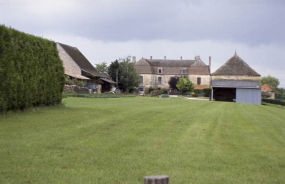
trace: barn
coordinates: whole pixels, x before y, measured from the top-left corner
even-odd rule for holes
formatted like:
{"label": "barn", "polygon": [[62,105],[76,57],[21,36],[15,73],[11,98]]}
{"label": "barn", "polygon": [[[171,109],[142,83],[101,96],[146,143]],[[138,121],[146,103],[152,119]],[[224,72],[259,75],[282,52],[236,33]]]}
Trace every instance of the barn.
{"label": "barn", "polygon": [[256,104],[261,105],[261,90],[260,75],[254,70],[242,59],[235,53],[233,57],[232,57],[223,65],[219,68],[213,73],[211,74],[212,92],[211,99],[215,101],[224,101],[242,103]]}

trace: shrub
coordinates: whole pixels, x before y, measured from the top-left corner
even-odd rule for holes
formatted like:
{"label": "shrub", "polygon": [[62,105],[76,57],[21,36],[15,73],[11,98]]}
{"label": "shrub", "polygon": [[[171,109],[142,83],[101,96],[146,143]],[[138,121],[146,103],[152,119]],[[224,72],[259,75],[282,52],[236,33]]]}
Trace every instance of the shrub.
{"label": "shrub", "polygon": [[262,99],[262,103],[263,102],[274,104],[285,106],[285,101],[284,100],[280,100],[268,99]]}
{"label": "shrub", "polygon": [[1,78],[0,87],[0,111],[6,111],[16,109],[23,109],[31,106],[50,105],[61,103],[64,83],[64,69],[62,65],[62,62],[59,57],[55,42],[23,33],[13,29],[0,25],[0,80]]}
{"label": "shrub", "polygon": [[161,90],[161,94],[168,94],[168,90],[164,88],[162,89]]}

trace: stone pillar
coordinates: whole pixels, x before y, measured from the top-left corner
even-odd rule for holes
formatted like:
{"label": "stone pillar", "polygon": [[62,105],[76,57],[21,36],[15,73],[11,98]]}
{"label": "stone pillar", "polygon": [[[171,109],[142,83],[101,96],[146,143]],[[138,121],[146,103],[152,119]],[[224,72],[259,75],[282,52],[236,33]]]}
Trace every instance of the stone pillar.
{"label": "stone pillar", "polygon": [[146,176],[144,179],[144,184],[169,184],[169,177],[165,175],[161,175],[159,176]]}

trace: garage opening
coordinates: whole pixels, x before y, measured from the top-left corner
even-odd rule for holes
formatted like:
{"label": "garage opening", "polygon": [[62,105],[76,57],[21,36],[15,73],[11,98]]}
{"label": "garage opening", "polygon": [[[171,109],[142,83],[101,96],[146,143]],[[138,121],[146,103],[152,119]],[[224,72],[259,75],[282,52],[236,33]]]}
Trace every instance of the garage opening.
{"label": "garage opening", "polygon": [[213,99],[216,101],[220,101],[235,102],[236,100],[236,88],[213,88]]}

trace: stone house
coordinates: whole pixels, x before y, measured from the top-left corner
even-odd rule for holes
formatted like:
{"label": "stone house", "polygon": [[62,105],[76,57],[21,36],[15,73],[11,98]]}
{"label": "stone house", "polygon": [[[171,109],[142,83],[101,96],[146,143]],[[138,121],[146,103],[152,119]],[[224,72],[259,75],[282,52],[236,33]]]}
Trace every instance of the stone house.
{"label": "stone house", "polygon": [[196,56],[194,60],[183,60],[181,56],[180,60],[166,59],[166,57],[163,59],[153,59],[151,55],[150,59],[142,58],[137,62],[134,56],[132,60],[135,64],[136,71],[139,73],[140,77],[139,91],[140,93],[148,91],[149,87],[153,87],[161,89],[171,90],[168,82],[169,82],[172,77],[182,77],[180,76],[188,77],[195,85],[195,89],[200,89],[209,88],[210,84],[210,73],[211,57],[209,60],[209,65],[207,65],[203,62],[199,56]]}
{"label": "stone house", "polygon": [[57,43],[57,49],[59,53],[59,56],[63,63],[64,69],[64,73],[72,79],[75,79],[83,81],[86,87],[98,93],[104,92],[104,90],[102,92],[102,88],[104,89],[111,88],[111,87],[115,82],[111,80],[108,76],[97,71],[95,68],[81,52],[75,47],[60,43]]}
{"label": "stone house", "polygon": [[275,91],[270,88],[267,84],[263,84],[265,85],[262,85],[261,89],[262,93],[262,98],[269,99],[275,99]]}
{"label": "stone house", "polygon": [[211,74],[212,82],[211,87],[212,85],[212,92],[211,99],[217,101],[225,101],[242,103],[261,104],[261,90],[260,75],[254,70],[243,60],[235,53],[235,55],[229,59],[226,63],[219,68],[213,73]]}

